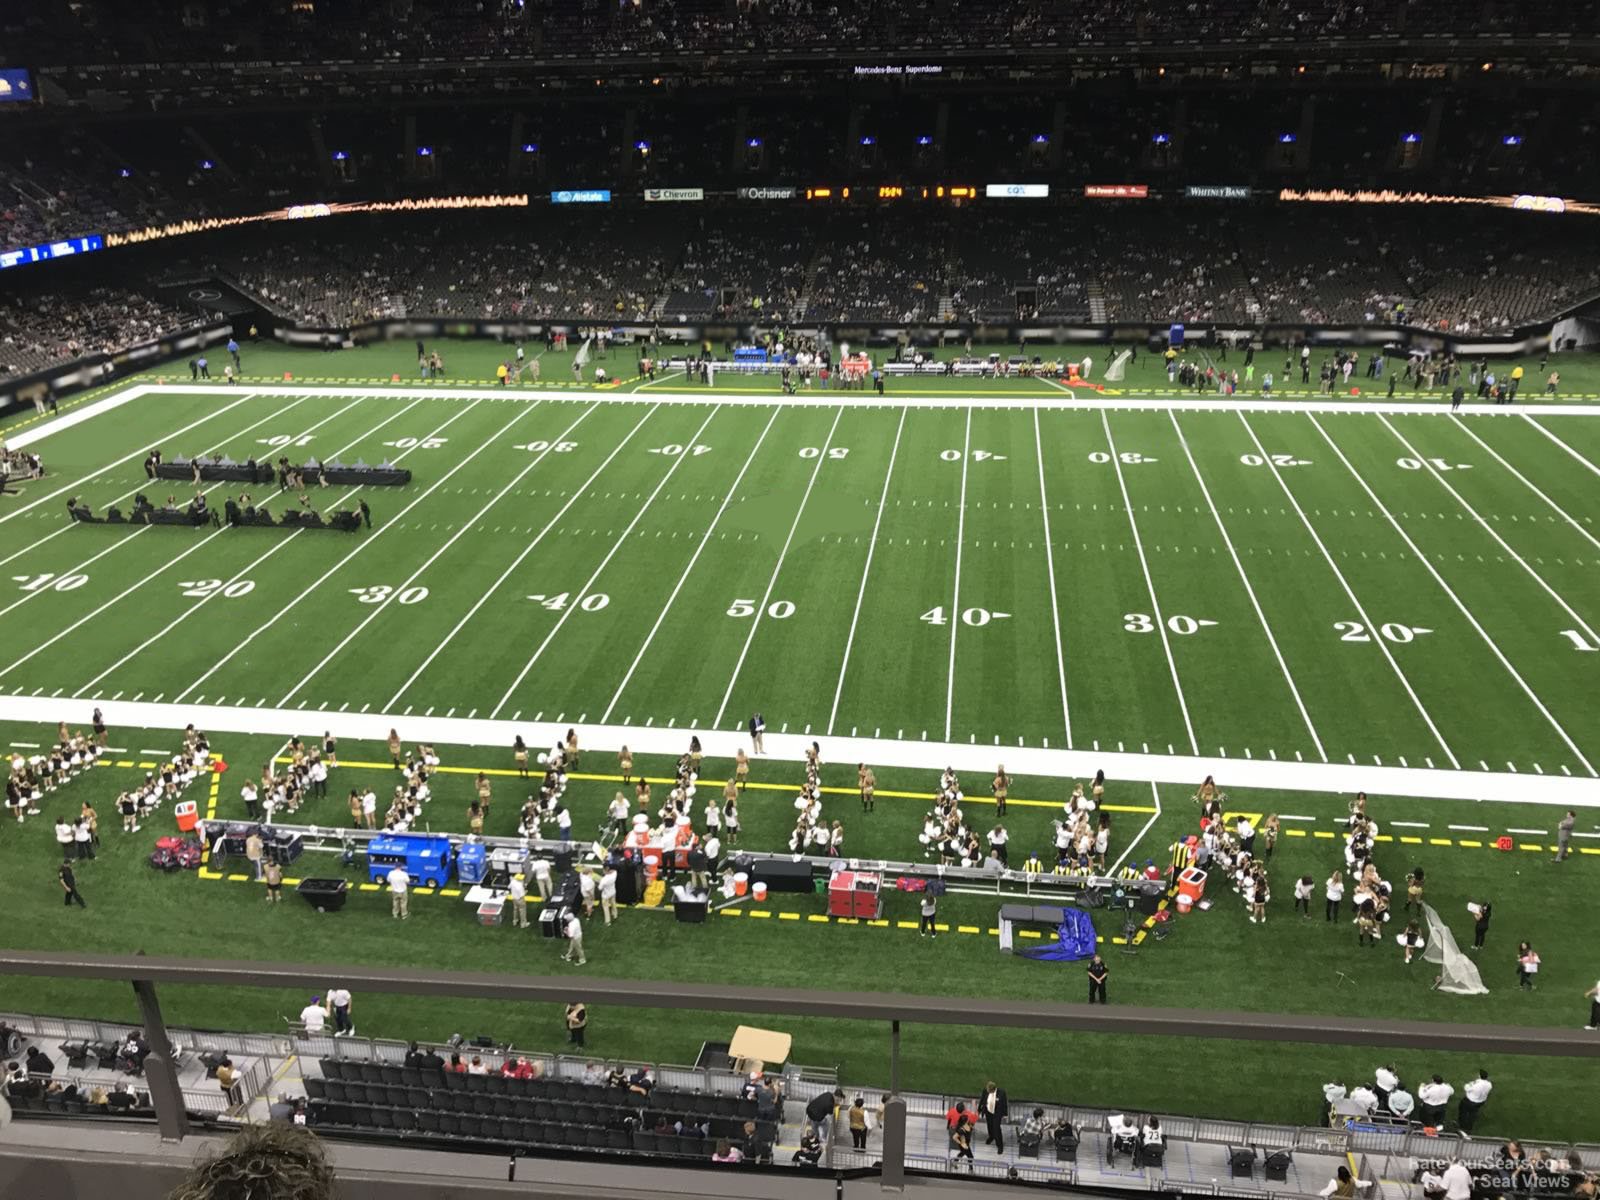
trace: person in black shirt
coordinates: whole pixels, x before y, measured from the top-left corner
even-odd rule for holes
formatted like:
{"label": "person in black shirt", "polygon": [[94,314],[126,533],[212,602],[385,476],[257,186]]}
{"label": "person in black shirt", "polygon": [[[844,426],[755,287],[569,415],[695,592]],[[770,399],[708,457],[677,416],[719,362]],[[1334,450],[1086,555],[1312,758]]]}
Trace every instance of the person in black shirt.
{"label": "person in black shirt", "polygon": [[52,1075],[54,1068],[52,1060],[37,1046],[29,1046],[26,1058],[26,1069],[30,1075]]}
{"label": "person in black shirt", "polygon": [[845,1100],[845,1094],[842,1089],[836,1087],[832,1092],[821,1092],[807,1103],[805,1111],[811,1134],[820,1139],[825,1126],[833,1117],[836,1104]]}
{"label": "person in black shirt", "polygon": [[1089,1003],[1095,1003],[1097,999],[1102,1004],[1107,1003],[1106,994],[1106,981],[1108,974],[1108,967],[1100,955],[1096,954],[1091,961],[1087,972],[1089,980]]}
{"label": "person in black shirt", "polygon": [[63,889],[64,897],[64,906],[69,907],[75,902],[79,907],[86,907],[86,903],[77,890],[75,877],[70,861],[63,860],[58,872],[58,879]]}
{"label": "person in black shirt", "polygon": [[366,501],[363,499],[358,502],[358,508],[364,523],[367,528],[371,528],[372,525],[370,513],[370,509]]}

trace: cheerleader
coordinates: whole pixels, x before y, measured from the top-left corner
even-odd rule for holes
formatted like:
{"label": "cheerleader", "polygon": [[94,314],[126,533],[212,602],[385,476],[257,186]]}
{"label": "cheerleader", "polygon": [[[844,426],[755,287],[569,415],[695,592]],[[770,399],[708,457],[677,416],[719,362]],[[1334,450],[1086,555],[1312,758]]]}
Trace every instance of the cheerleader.
{"label": "cheerleader", "polygon": [[1375,946],[1378,940],[1379,932],[1379,924],[1374,906],[1370,902],[1357,909],[1358,944],[1362,946]]}
{"label": "cheerleader", "polygon": [[788,847],[791,853],[797,854],[802,853],[806,844],[808,830],[803,815],[798,820],[788,839]]}
{"label": "cheerleader", "polygon": [[1207,803],[1217,798],[1218,792],[1213,776],[1207,775],[1193,795],[1192,800],[1204,808]]}
{"label": "cheerleader", "polygon": [[1097,806],[1102,802],[1105,784],[1105,774],[1103,770],[1097,770],[1096,774],[1093,781],[1091,791],[1092,796]]}
{"label": "cheerleader", "polygon": [[736,800],[730,799],[725,801],[723,813],[724,824],[729,844],[734,846],[738,845],[739,829],[739,817]]}
{"label": "cheerleader", "polygon": [[1265,868],[1257,867],[1251,873],[1250,903],[1251,907],[1251,923],[1266,923],[1266,907],[1270,899],[1270,887]]}
{"label": "cheerleader", "polygon": [[[710,795],[705,805],[704,814],[706,831],[708,836],[715,834],[721,829],[721,801],[714,795]],[[722,800],[726,800],[730,792],[736,797],[737,793],[731,780],[725,785],[724,794]]]}
{"label": "cheerleader", "polygon": [[329,770],[337,768],[337,742],[329,730],[324,732],[322,750],[323,758]]}
{"label": "cheerleader", "polygon": [[[519,777],[525,778],[529,777],[528,764],[528,750],[523,737],[519,734],[514,737],[513,750],[513,757]],[[622,753],[627,754],[625,746]]]}
{"label": "cheerleader", "polygon": [[844,838],[844,832],[840,821],[834,820],[829,831],[827,847],[829,855],[833,857],[838,857],[842,855]]}
{"label": "cheerleader", "polygon": [[8,778],[6,789],[7,801],[7,806],[18,823],[23,823],[26,804],[23,793],[22,781],[14,771]]}
{"label": "cheerleader", "polygon": [[137,821],[138,813],[138,803],[134,796],[127,792],[121,792],[117,798],[116,807],[122,819],[122,828],[124,833],[137,832],[140,827]]}
{"label": "cheerleader", "polygon": [[441,765],[441,760],[431,744],[419,744],[418,749],[418,755],[430,770]]}
{"label": "cheerleader", "polygon": [[484,815],[482,807],[477,800],[473,800],[469,805],[467,820],[470,835],[475,838],[481,838],[484,826]]}
{"label": "cheerleader", "polygon": [[622,776],[621,781],[625,786],[630,783],[633,767],[633,755],[628,746],[623,745],[618,754],[618,765]]}
{"label": "cheerleader", "polygon": [[1422,911],[1424,892],[1424,869],[1418,865],[1406,876],[1407,898],[1404,908],[1408,913],[1414,906],[1419,915]]}
{"label": "cheerleader", "polygon": [[[520,816],[518,831],[520,837],[532,840],[540,840],[542,825],[542,814],[537,800],[531,798],[523,805]],[[624,796],[624,816],[620,822],[614,820],[615,825],[626,826],[626,805]]]}
{"label": "cheerleader", "polygon": [[579,749],[578,736],[574,728],[569,728],[566,734],[564,750],[564,763],[576,768],[579,761]]}
{"label": "cheerleader", "polygon": [[490,810],[492,788],[489,780],[484,772],[480,771],[477,776],[475,783],[478,802],[486,821]]}
{"label": "cheerleader", "polygon": [[391,728],[388,735],[387,743],[390,756],[395,769],[402,769],[402,744],[396,729]]}
{"label": "cheerleader", "polygon": [[84,800],[80,812],[80,819],[87,828],[89,832],[91,844],[97,847],[101,844],[98,834],[98,814],[90,801]]}
{"label": "cheerleader", "polygon": [[1279,817],[1275,814],[1269,814],[1264,820],[1260,830],[1264,843],[1264,859],[1270,862],[1280,833],[1281,825]]}
{"label": "cheerleader", "polygon": [[917,838],[922,847],[925,857],[930,857],[942,833],[942,825],[936,813],[931,811],[925,815],[922,831]]}
{"label": "cheerleader", "polygon": [[651,790],[648,781],[641,776],[635,788],[636,801],[640,812],[647,812],[651,802]]}
{"label": "cheerleader", "polygon": [[1004,816],[1010,781],[1003,764],[1000,764],[991,783],[991,789],[996,805],[997,816]]}
{"label": "cheerleader", "polygon": [[1110,828],[1110,817],[1108,813],[1101,812],[1099,819],[1099,823],[1094,836],[1094,856],[1097,869],[1104,873],[1109,844]]}
{"label": "cheerleader", "polygon": [[703,754],[703,747],[697,735],[692,735],[689,748],[690,770],[692,778],[697,779],[700,771]]}
{"label": "cheerleader", "polygon": [[872,768],[863,763],[858,765],[858,782],[863,812],[873,812],[875,805],[875,791],[876,783],[875,774]]}
{"label": "cheerleader", "polygon": [[814,772],[820,773],[821,762],[820,757],[820,744],[814,740],[810,747],[806,749],[805,756],[808,773]]}
{"label": "cheerleader", "polygon": [[1415,956],[1425,947],[1425,940],[1416,921],[1410,921],[1403,932],[1396,936],[1396,942],[1404,949],[1404,964],[1410,964]]}
{"label": "cheerleader", "polygon": [[941,775],[940,792],[951,793],[958,789],[957,777],[952,767],[946,767]]}
{"label": "cheerleader", "polygon": [[735,755],[735,769],[734,778],[741,792],[747,786],[749,773],[749,760],[743,749],[738,748]]}

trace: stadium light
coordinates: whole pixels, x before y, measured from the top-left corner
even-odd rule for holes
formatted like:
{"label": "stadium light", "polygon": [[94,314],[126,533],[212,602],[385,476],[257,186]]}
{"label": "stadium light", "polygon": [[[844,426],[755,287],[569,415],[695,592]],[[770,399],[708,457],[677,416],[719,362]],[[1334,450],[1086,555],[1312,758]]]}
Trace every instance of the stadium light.
{"label": "stadium light", "polygon": [[651,147],[649,142],[644,140],[639,140],[634,143],[634,149],[640,153],[647,155],[650,151]]}
{"label": "stadium light", "polygon": [[1048,144],[1049,140],[1048,135],[1041,133],[1035,134],[1032,140],[1034,144],[1038,145],[1043,144]]}
{"label": "stadium light", "polygon": [[348,154],[340,149],[332,152],[331,156],[332,160],[336,162],[348,160]]}
{"label": "stadium light", "polygon": [[132,173],[130,169],[124,167],[119,170],[119,178],[130,178]]}
{"label": "stadium light", "polygon": [[537,143],[530,143],[522,144],[522,152],[526,154],[531,154],[538,153],[539,147]]}
{"label": "stadium light", "polygon": [[747,140],[747,147],[753,149],[761,147],[763,143],[762,139],[758,137],[752,137]]}
{"label": "stadium light", "polygon": [[1502,140],[1503,145],[1513,147],[1521,145],[1523,138],[1519,135],[1505,135]]}
{"label": "stadium light", "polygon": [[1293,133],[1286,133],[1279,134],[1278,140],[1280,144],[1294,144],[1297,140],[1297,135]]}
{"label": "stadium light", "polygon": [[431,147],[425,146],[420,146],[415,150],[418,157],[429,157],[433,154]]}
{"label": "stadium light", "polygon": [[871,135],[865,135],[860,138],[860,145],[864,147],[869,147],[875,145],[876,138]]}
{"label": "stadium light", "polygon": [[214,168],[213,160],[205,159],[200,161],[199,166],[201,170],[210,170]]}
{"label": "stadium light", "polygon": [[919,146],[929,146],[932,144],[933,140],[930,135],[919,135],[915,143]]}
{"label": "stadium light", "polygon": [[1170,143],[1170,138],[1168,134],[1164,133],[1158,133],[1153,136],[1153,143],[1157,145],[1166,145]]}
{"label": "stadium light", "polygon": [[1420,134],[1412,132],[1404,135],[1402,141],[1408,145],[1418,143],[1422,140]]}

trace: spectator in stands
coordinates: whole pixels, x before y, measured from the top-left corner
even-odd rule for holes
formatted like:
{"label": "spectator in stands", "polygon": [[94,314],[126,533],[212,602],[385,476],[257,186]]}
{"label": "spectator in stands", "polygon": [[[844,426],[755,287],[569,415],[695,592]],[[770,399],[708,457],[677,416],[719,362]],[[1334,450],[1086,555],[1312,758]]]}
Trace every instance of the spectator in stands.
{"label": "spectator in stands", "polygon": [[169,1200],[228,1200],[247,1195],[253,1200],[336,1200],[338,1190],[333,1169],[318,1138],[303,1126],[270,1122],[247,1126],[227,1142],[218,1153],[198,1162],[179,1186],[170,1193]]}
{"label": "spectator in stands", "polygon": [[1336,1174],[1318,1194],[1322,1197],[1335,1197],[1339,1200],[1348,1200],[1355,1195],[1358,1189],[1365,1189],[1372,1186],[1372,1182],[1356,1179],[1347,1166],[1342,1165],[1337,1168]]}
{"label": "spectator in stands", "polygon": [[743,1161],[744,1155],[742,1151],[728,1140],[724,1139],[717,1142],[711,1161],[718,1163],[738,1163]]}
{"label": "spectator in stands", "polygon": [[53,1074],[54,1064],[47,1054],[36,1044],[28,1048],[26,1059],[26,1070],[28,1074],[49,1076]]}

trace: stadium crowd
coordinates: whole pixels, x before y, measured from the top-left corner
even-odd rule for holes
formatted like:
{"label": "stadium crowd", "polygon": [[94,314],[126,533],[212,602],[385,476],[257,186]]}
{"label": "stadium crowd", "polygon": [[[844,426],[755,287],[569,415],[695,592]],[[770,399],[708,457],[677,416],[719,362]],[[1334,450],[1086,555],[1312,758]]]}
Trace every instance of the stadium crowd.
{"label": "stadium crowd", "polygon": [[0,378],[30,373],[95,354],[115,352],[199,325],[202,319],[130,290],[112,286],[92,286],[75,293],[45,292],[8,295],[0,291]]}

